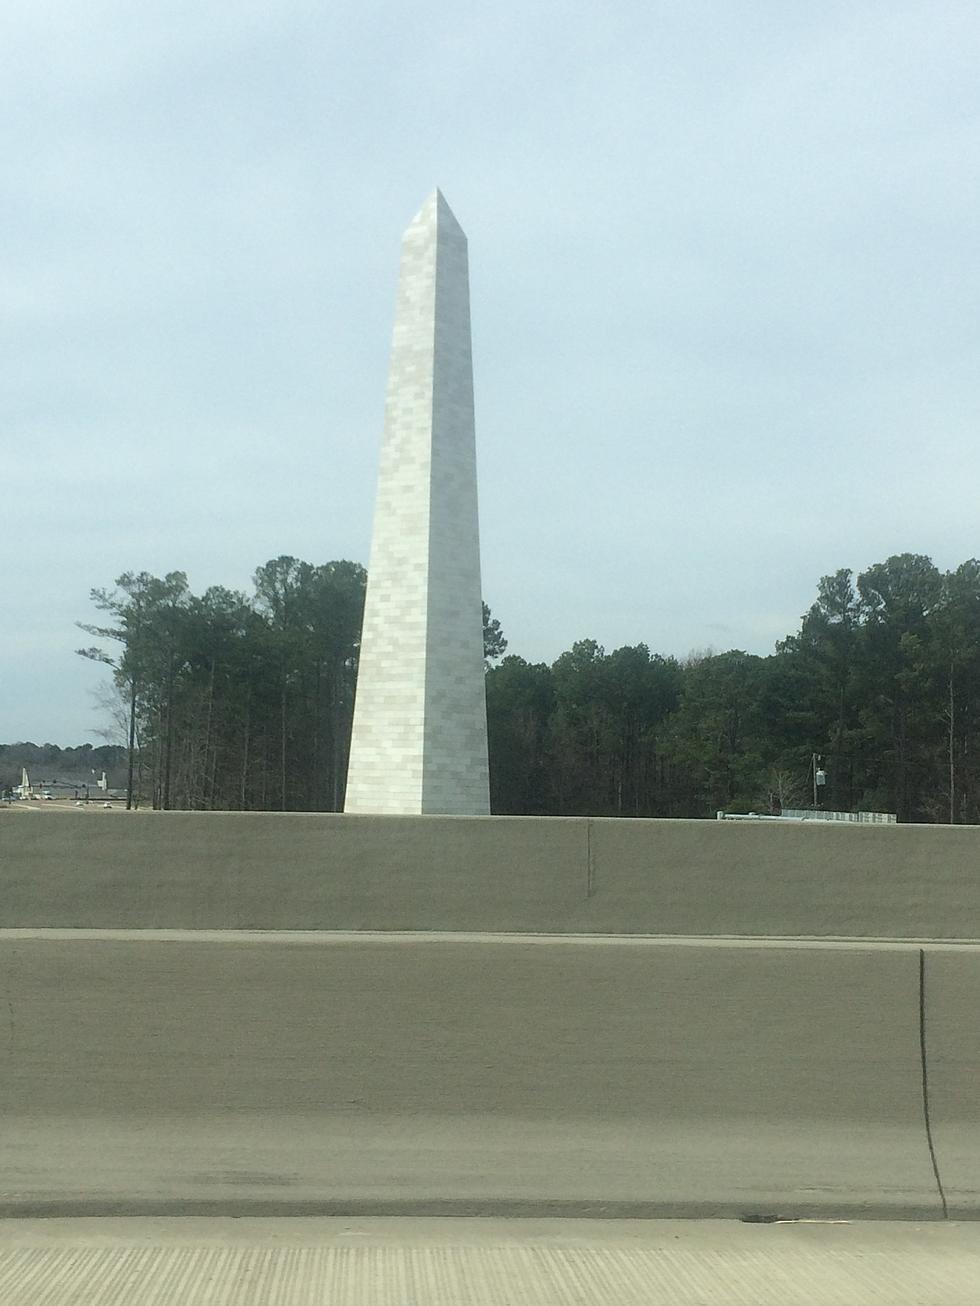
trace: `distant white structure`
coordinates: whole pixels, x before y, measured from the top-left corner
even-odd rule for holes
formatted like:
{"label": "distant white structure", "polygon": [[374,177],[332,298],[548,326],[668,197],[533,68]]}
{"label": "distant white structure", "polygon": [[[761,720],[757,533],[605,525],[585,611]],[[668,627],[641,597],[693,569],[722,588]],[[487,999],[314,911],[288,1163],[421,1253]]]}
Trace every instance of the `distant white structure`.
{"label": "distant white structure", "polygon": [[717,820],[808,821],[837,822],[868,824],[897,824],[897,814],[877,812],[848,812],[818,809],[784,809],[780,815],[774,815],[751,813],[740,814],[717,811]]}
{"label": "distant white structure", "polygon": [[880,812],[851,812],[817,809],[791,809],[783,808],[782,819],[831,821],[867,824],[897,824],[897,814]]}
{"label": "distant white structure", "polygon": [[489,797],[467,240],[443,196],[434,191],[404,234],[354,715],[345,812],[386,814],[489,814]]}

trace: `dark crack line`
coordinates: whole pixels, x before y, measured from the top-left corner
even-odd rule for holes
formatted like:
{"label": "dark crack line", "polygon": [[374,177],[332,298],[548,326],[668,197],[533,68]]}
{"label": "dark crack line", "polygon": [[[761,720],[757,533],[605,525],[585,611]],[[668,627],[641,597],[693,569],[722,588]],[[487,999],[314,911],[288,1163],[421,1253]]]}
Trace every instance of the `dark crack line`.
{"label": "dark crack line", "polygon": [[948,1219],[948,1205],[939,1170],[932,1132],[930,1113],[926,1038],[925,995],[925,951],[920,947],[919,952],[919,1020],[920,1054],[923,1110],[927,1143],[933,1171],[942,1206],[943,1219]]}

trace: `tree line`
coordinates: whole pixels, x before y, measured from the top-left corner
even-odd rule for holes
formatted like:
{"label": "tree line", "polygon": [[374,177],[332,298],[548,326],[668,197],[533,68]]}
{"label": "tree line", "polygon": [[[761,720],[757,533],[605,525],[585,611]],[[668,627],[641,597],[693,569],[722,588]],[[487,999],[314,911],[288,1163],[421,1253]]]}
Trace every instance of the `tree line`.
{"label": "tree line", "polygon": [[108,625],[83,624],[82,629],[104,642],[77,651],[84,657],[110,664],[117,693],[116,722],[128,750],[127,785],[132,805],[207,810],[337,810],[342,806],[366,576],[361,565],[343,560],[316,566],[284,555],[257,568],[252,597],[216,585],[197,596],[190,591],[185,573],[176,571],[159,578],[144,572],[120,575],[113,590],[92,590],[93,603],[108,616]]}
{"label": "tree line", "polygon": [[[765,657],[738,650],[698,652],[683,659],[652,653],[644,642],[607,652],[594,640],[579,641],[549,665],[507,655],[501,626],[483,607],[492,810],[501,814],[705,817],[719,810],[770,812],[811,805],[815,765],[827,776],[818,798],[824,808],[896,812],[900,820],[980,823],[980,562],[972,559],[945,574],[923,555],[902,553],[856,575],[846,568],[824,577],[799,628]],[[341,810],[344,791],[366,573],[357,563],[341,561],[315,566],[282,556],[256,570],[252,597],[217,587],[196,598],[179,571],[161,578],[130,572],[91,596],[111,624],[83,628],[117,646],[112,653],[102,644],[78,651],[111,664],[128,751],[132,800],[160,807],[307,810]]]}
{"label": "tree line", "polygon": [[38,785],[64,780],[82,787],[88,784],[94,788],[96,779],[104,770],[107,774],[109,787],[117,787],[124,783],[126,754],[123,748],[114,744],[94,745],[88,743],[75,747],[62,747],[49,743],[17,742],[9,744],[0,744],[0,794],[7,793],[20,783],[23,769],[27,770],[32,783]]}

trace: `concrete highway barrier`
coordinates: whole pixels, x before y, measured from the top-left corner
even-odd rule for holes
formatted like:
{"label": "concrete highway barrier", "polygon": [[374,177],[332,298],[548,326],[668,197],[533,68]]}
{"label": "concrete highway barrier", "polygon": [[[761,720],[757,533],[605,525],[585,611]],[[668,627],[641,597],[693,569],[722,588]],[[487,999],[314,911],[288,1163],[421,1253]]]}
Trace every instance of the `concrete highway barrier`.
{"label": "concrete highway barrier", "polygon": [[925,950],[923,954],[923,1029],[927,1071],[927,1093],[932,1136],[950,1218],[975,1217],[980,1210],[980,960],[974,949],[960,949],[952,951]]}
{"label": "concrete highway barrier", "polygon": [[[905,944],[807,944],[555,936],[7,930],[0,933],[0,991],[4,996],[0,1104],[0,1214],[284,1213],[870,1216],[943,1217],[925,1109],[919,948]],[[976,1067],[977,1048],[957,1032],[960,999],[928,1027],[937,1059],[931,1082],[941,1169],[948,1166],[960,1215],[977,1212],[976,1183],[952,1161],[970,1105],[962,1086]],[[980,951],[927,950],[926,976],[935,967],[933,1002],[979,991]]]}
{"label": "concrete highway barrier", "polygon": [[384,818],[305,814],[48,811],[0,811],[0,1213],[331,1213],[823,1216],[980,1216],[980,943],[980,830],[973,828],[499,818]]}
{"label": "concrete highway barrier", "polygon": [[499,931],[949,939],[980,937],[980,828],[557,818],[358,817],[333,814],[51,811],[36,803],[33,811],[0,810],[0,927],[36,927]]}

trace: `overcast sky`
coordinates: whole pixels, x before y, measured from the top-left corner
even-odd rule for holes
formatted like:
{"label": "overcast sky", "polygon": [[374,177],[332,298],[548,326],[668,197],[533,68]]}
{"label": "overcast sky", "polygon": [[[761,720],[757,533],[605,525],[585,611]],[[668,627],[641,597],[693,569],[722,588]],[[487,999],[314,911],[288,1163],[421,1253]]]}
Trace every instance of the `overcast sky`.
{"label": "overcast sky", "polygon": [[980,10],[974,1],[666,0],[434,4],[428,0],[7,0],[0,13],[0,241],[2,601],[0,608],[0,741],[96,742],[103,719],[91,696],[106,671],[76,658],[77,620],[95,620],[88,593],[128,570],[185,571],[196,593],[215,583],[249,591],[255,566],[285,552],[315,563],[343,557],[367,563],[401,232],[436,184],[469,235],[484,589],[515,654],[549,662],[580,637],[679,655],[708,646],[766,653],[799,623],[823,574],[907,551],[927,553],[945,570],[978,553],[980,466]]}

